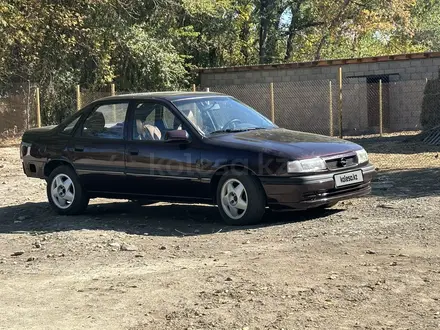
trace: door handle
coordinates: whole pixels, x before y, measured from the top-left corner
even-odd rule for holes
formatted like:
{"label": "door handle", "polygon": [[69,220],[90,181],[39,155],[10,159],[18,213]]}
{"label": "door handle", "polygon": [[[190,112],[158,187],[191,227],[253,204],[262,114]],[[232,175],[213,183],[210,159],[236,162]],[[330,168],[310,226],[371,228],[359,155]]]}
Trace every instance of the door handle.
{"label": "door handle", "polygon": [[83,152],[84,151],[84,147],[82,146],[75,146],[74,149],[75,152]]}
{"label": "door handle", "polygon": [[139,150],[135,149],[130,149],[129,151],[130,155],[135,156],[139,155]]}

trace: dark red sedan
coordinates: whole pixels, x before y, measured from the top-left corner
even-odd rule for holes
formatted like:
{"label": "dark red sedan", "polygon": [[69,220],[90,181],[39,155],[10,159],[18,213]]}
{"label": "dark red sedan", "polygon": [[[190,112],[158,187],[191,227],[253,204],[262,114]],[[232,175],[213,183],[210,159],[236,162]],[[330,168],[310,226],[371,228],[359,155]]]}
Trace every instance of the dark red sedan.
{"label": "dark red sedan", "polygon": [[222,216],[228,224],[250,224],[260,221],[267,207],[274,208],[306,209],[330,207],[339,201],[368,194],[371,190],[371,182],[376,170],[369,162],[367,153],[361,146],[344,140],[279,128],[266,118],[233,97],[221,94],[200,92],[196,93],[170,92],[124,95],[102,99],[92,103],[57,126],[28,130],[23,136],[20,150],[26,176],[46,179],[48,200],[57,213],[71,215],[81,213],[86,209],[90,198],[103,197],[145,201],[168,201],[217,204]]}

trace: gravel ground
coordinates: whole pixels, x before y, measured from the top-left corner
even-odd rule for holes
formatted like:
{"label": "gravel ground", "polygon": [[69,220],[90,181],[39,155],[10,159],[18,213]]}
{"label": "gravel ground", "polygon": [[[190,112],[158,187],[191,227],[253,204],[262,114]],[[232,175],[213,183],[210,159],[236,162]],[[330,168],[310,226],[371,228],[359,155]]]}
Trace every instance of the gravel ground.
{"label": "gravel ground", "polygon": [[[94,200],[85,215],[74,217],[57,216],[50,210],[46,201],[44,181],[26,178],[22,173],[17,146],[0,147],[0,329],[330,329],[440,329],[440,244],[439,240],[440,170],[436,150],[420,145],[409,154],[407,142],[391,140],[386,143],[375,138],[362,138],[362,142],[381,165],[372,196],[343,203],[325,212],[268,213],[262,225],[249,227],[229,227],[223,224],[215,208],[203,205],[157,204],[141,207],[122,201]],[[397,169],[408,160],[408,153],[412,159],[430,159],[429,167],[415,160],[403,171]],[[392,162],[387,162],[383,150],[393,153]]]}

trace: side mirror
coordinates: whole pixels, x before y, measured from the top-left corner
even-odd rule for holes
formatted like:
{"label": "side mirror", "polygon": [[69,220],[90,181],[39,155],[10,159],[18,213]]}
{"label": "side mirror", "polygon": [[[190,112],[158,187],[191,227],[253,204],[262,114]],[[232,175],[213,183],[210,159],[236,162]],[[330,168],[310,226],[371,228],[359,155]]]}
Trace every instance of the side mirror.
{"label": "side mirror", "polygon": [[188,132],[185,130],[174,130],[166,132],[164,140],[166,142],[189,142],[190,140]]}

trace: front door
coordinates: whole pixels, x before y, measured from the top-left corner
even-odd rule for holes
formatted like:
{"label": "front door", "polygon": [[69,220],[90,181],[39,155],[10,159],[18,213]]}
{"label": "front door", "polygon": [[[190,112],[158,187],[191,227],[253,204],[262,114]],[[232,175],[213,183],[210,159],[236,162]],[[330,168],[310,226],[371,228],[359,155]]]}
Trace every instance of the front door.
{"label": "front door", "polygon": [[75,168],[80,177],[80,179],[87,191],[92,192],[120,193],[126,191],[124,129],[126,116],[128,108],[128,102],[113,102],[98,104],[85,120],[70,143],[69,150]]}
{"label": "front door", "polygon": [[182,122],[181,117],[165,104],[158,101],[140,101],[132,106],[130,123],[131,133],[126,146],[126,153],[127,157],[126,170],[130,192],[137,195],[172,198],[184,199],[189,198],[211,199],[203,193],[201,187],[201,182],[198,171],[198,165],[201,153],[199,140],[190,136],[191,142],[170,142],[164,141],[167,131],[182,129],[190,132]]}

